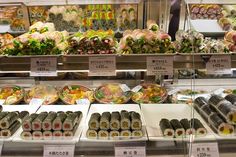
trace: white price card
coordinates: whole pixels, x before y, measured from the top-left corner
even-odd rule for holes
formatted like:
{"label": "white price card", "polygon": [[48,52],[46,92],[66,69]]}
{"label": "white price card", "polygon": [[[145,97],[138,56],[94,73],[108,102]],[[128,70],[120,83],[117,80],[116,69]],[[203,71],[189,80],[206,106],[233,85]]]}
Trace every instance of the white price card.
{"label": "white price card", "polygon": [[114,56],[103,56],[99,57],[89,57],[89,76],[116,76],[116,57]]}
{"label": "white price card", "polygon": [[138,86],[134,87],[131,91],[135,93],[140,91],[142,88],[141,84],[140,86],[139,84]]}
{"label": "white price card", "polygon": [[146,157],[146,144],[143,142],[127,142],[125,143],[119,143],[115,144],[115,157]]}
{"label": "white price card", "polygon": [[4,99],[0,99],[0,105],[2,105],[6,102],[5,101]]}
{"label": "white price card", "polygon": [[43,104],[44,100],[43,99],[33,98],[32,98],[29,104],[30,105],[37,107],[36,108],[41,106]]}
{"label": "white price card", "polygon": [[42,156],[47,157],[74,157],[74,155],[75,145],[44,145],[44,155]]}
{"label": "white price card", "polygon": [[90,105],[90,101],[87,99],[78,99],[77,101],[76,99],[76,104],[79,105]]}
{"label": "white price card", "polygon": [[57,58],[55,57],[49,57],[47,58],[43,57],[39,58],[41,57],[37,57],[35,58],[31,58],[31,69],[30,76],[57,76]]}
{"label": "white price card", "polygon": [[231,67],[231,56],[229,55],[219,55],[215,56],[211,56],[210,60],[206,63],[207,74],[221,74],[219,75],[226,74],[232,74]]}
{"label": "white price card", "polygon": [[218,144],[216,143],[193,143],[192,145],[192,149],[190,157],[219,157],[219,155]]}
{"label": "white price card", "polygon": [[123,92],[127,92],[131,90],[130,89],[126,84],[120,84],[120,88],[121,88]]}
{"label": "white price card", "polygon": [[173,75],[173,65],[174,57],[172,56],[148,56],[147,59],[147,75]]}

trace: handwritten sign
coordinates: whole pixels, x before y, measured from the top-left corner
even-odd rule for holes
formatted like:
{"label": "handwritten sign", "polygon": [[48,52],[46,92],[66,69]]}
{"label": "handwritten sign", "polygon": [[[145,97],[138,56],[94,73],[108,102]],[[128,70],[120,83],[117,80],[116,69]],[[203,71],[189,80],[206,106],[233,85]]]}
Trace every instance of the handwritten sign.
{"label": "handwritten sign", "polygon": [[219,55],[215,56],[212,56],[208,62],[206,64],[207,74],[230,74],[232,73],[231,68],[231,56],[227,55]]}

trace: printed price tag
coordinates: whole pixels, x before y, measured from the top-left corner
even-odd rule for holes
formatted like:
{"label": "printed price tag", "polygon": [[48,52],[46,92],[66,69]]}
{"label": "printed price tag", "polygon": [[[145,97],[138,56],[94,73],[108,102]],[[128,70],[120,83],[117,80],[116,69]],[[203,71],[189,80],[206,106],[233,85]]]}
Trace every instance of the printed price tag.
{"label": "printed price tag", "polygon": [[231,56],[227,55],[220,55],[218,56],[212,56],[208,62],[206,64],[207,74],[232,74],[231,67]]}
{"label": "printed price tag", "polygon": [[57,58],[55,57],[50,57],[48,58],[31,58],[31,69],[30,76],[57,76]]}
{"label": "printed price tag", "polygon": [[5,101],[4,99],[0,99],[0,105],[2,105],[6,102]]}
{"label": "printed price tag", "polygon": [[122,143],[116,144],[115,145],[115,157],[146,157],[146,147],[145,143],[141,142],[127,142],[129,143],[120,144]]}
{"label": "printed price tag", "polygon": [[76,99],[76,104],[79,105],[90,105],[90,101],[87,99],[78,99],[77,101]]}
{"label": "printed price tag", "polygon": [[219,157],[219,155],[218,144],[216,143],[193,143],[192,146],[192,150],[191,157]]}
{"label": "printed price tag", "polygon": [[125,84],[120,84],[120,87],[124,93],[125,92],[130,91],[130,88]]}
{"label": "printed price tag", "polygon": [[36,108],[41,106],[43,104],[44,100],[43,99],[33,98],[32,98],[29,104],[30,105],[37,107]]}
{"label": "printed price tag", "polygon": [[139,92],[142,88],[142,87],[143,86],[139,85],[135,87],[130,91],[137,93],[135,92]]}
{"label": "printed price tag", "polygon": [[116,76],[116,60],[115,56],[106,56],[102,57],[89,57],[89,76]]}
{"label": "printed price tag", "polygon": [[174,60],[173,56],[160,56],[154,57],[156,56],[149,56],[151,57],[147,57],[147,75],[157,75],[155,74],[164,75],[173,75],[173,60]]}
{"label": "printed price tag", "polygon": [[44,145],[44,155],[42,156],[47,157],[74,157],[74,155],[75,145]]}

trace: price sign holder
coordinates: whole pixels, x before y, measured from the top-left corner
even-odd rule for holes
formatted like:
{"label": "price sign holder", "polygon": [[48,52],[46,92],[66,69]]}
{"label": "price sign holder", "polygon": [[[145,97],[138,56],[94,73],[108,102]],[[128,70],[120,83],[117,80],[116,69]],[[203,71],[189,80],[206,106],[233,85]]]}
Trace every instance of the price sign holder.
{"label": "price sign holder", "polygon": [[42,57],[35,57],[31,58],[31,67],[30,67],[31,69],[30,76],[40,77],[41,76],[47,77],[52,76],[57,76],[57,58],[55,57],[46,57],[48,58]]}
{"label": "price sign holder", "polygon": [[76,99],[76,104],[79,105],[90,105],[90,101],[87,99],[78,99],[77,101]]}
{"label": "price sign holder", "polygon": [[146,157],[146,142],[141,142],[142,141],[138,142],[123,142],[115,143],[115,150],[114,148],[115,152],[115,157]]}
{"label": "price sign holder", "polygon": [[87,75],[92,76],[116,76],[116,57],[114,56],[103,56],[99,57],[89,57],[89,74]]}
{"label": "price sign holder", "polygon": [[218,75],[227,74],[232,74],[231,67],[231,56],[229,55],[214,55],[216,56],[211,56],[209,60],[206,64],[207,74],[220,74]]}
{"label": "price sign holder", "polygon": [[44,145],[44,152],[43,157],[74,157],[75,145]]}
{"label": "price sign holder", "polygon": [[147,73],[148,77],[150,75],[173,75],[173,65],[174,57],[172,56],[149,56],[146,58],[147,64]]}
{"label": "price sign holder", "polygon": [[190,152],[190,156],[193,157],[219,157],[219,154],[218,143],[214,142],[215,143],[211,142],[213,143],[193,143],[192,146],[192,151]]}

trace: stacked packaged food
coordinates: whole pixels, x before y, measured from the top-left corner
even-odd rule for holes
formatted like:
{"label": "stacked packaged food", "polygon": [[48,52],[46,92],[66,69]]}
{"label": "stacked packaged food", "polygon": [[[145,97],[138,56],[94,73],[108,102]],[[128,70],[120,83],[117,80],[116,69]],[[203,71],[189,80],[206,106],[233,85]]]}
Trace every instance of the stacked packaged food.
{"label": "stacked packaged food", "polygon": [[33,24],[40,21],[43,22],[47,22],[48,15],[48,11],[46,7],[44,6],[30,6],[29,9],[30,23]]}
{"label": "stacked packaged food", "polygon": [[223,16],[222,13],[221,6],[216,4],[194,4],[190,6],[190,11],[192,20],[193,19],[218,19],[222,17]]}
{"label": "stacked packaged food", "polygon": [[218,20],[219,25],[221,26],[223,30],[227,31],[232,30],[230,29],[236,30],[236,5],[223,5],[222,8],[223,8],[222,15],[224,16],[219,19]]}
{"label": "stacked packaged food", "polygon": [[230,51],[235,52],[236,52],[236,31],[232,31],[234,30],[227,32],[225,35],[224,39],[224,43],[228,48]]}
{"label": "stacked packaged food", "polygon": [[5,101],[4,103],[5,105],[9,105],[16,104],[22,101],[24,97],[25,92],[23,88],[18,86],[7,86],[3,87],[0,87],[0,99],[4,100]]}

